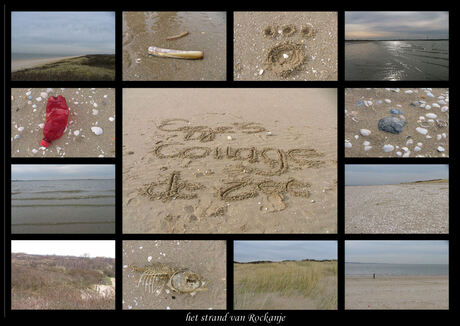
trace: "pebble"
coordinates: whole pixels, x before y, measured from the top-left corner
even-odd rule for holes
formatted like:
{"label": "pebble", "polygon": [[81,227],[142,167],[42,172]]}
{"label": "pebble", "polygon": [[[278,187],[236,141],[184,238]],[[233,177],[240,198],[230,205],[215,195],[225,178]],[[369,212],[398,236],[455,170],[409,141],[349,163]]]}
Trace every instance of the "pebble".
{"label": "pebble", "polygon": [[103,133],[103,129],[99,127],[91,127],[92,132],[97,135],[101,135]]}
{"label": "pebble", "polygon": [[396,117],[387,117],[380,119],[378,123],[378,129],[384,131],[389,132],[395,134],[399,134],[402,130],[406,123],[398,118]]}
{"label": "pebble", "polygon": [[416,130],[418,132],[421,134],[426,135],[428,132],[428,130],[424,128],[420,127],[417,127]]}
{"label": "pebble", "polygon": [[371,131],[367,129],[360,129],[360,134],[363,136],[369,136],[371,133]]}
{"label": "pebble", "polygon": [[400,110],[392,108],[390,111],[391,114],[397,114],[399,115],[404,113]]}
{"label": "pebble", "polygon": [[233,138],[231,136],[227,136],[227,140],[232,140]]}
{"label": "pebble", "polygon": [[394,146],[389,144],[387,144],[383,146],[384,153],[385,152],[389,152],[394,150]]}

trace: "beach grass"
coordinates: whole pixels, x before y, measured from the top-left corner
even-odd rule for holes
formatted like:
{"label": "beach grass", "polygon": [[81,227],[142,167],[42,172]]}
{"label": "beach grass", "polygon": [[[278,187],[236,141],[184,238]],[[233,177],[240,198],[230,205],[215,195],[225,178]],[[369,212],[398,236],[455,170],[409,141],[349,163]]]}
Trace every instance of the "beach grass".
{"label": "beach grass", "polygon": [[[270,294],[275,294],[278,296],[287,298],[291,297],[295,300],[300,297],[307,298],[314,302],[317,309],[337,309],[337,288],[336,284],[337,276],[337,261],[285,261],[283,262],[241,263],[234,263],[234,307],[237,309],[243,309],[254,308],[251,297],[259,295]],[[265,308],[260,305],[259,309]]]}
{"label": "beach grass", "polygon": [[113,295],[106,296],[94,291],[94,284],[109,284],[114,276],[115,264],[112,258],[98,258],[59,256],[44,256],[20,254],[12,254],[11,279],[11,309],[30,309],[34,310],[47,309],[115,309],[115,299]]}
{"label": "beach grass", "polygon": [[111,81],[115,80],[115,55],[107,55],[98,54],[94,55],[86,55],[74,58],[70,58],[55,62],[41,65],[41,66],[30,68],[12,72],[11,77],[13,81],[94,81]]}

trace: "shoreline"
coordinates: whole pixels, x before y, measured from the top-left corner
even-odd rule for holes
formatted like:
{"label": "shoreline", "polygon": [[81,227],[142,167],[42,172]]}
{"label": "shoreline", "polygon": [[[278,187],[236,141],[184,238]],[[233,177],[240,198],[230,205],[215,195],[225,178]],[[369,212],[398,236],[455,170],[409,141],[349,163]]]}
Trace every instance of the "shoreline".
{"label": "shoreline", "polygon": [[47,58],[33,59],[13,60],[12,58],[11,65],[11,72],[15,72],[23,70],[30,68],[35,68],[39,66],[64,60],[66,59],[77,58],[85,55],[79,55],[77,56],[69,56],[59,57]]}

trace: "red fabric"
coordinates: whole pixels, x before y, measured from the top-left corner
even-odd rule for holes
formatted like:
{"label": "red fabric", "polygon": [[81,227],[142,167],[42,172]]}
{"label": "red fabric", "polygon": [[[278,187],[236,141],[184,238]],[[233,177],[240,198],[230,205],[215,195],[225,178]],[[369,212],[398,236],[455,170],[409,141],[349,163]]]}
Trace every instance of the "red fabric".
{"label": "red fabric", "polygon": [[48,100],[46,110],[46,121],[43,132],[44,136],[43,141],[41,142],[41,146],[48,147],[51,141],[58,139],[62,136],[66,128],[68,120],[69,110],[64,97],[60,95],[57,97],[52,96]]}

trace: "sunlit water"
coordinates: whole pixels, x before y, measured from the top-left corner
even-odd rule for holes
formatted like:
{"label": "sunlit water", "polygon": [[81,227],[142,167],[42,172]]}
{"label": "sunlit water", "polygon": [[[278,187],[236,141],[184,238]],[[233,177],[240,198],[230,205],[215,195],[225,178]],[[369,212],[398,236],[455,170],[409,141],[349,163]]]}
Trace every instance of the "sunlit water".
{"label": "sunlit water", "polygon": [[391,81],[406,80],[448,80],[449,76],[449,63],[448,40],[442,40],[432,41],[430,40],[419,41],[345,41],[345,80],[387,80]]}

